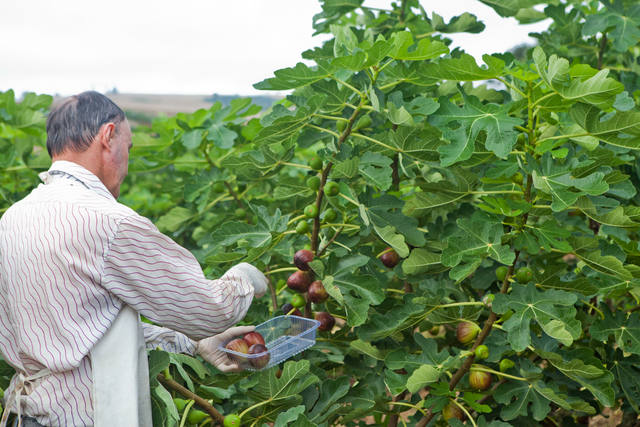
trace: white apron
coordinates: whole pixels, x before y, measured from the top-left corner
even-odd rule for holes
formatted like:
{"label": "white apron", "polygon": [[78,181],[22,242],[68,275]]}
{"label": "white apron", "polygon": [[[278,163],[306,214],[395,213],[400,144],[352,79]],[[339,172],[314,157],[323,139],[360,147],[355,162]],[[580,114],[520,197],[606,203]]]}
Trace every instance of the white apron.
{"label": "white apron", "polygon": [[[149,391],[148,363],[144,337],[138,313],[124,304],[113,324],[90,352],[93,380],[93,413],[95,427],[125,426],[130,427],[152,427],[151,403]],[[10,410],[21,416],[21,396],[30,394],[32,382],[49,374],[49,369],[44,369],[29,377],[19,372],[16,385],[11,395],[7,397],[5,410],[0,421],[0,427],[5,427]]]}

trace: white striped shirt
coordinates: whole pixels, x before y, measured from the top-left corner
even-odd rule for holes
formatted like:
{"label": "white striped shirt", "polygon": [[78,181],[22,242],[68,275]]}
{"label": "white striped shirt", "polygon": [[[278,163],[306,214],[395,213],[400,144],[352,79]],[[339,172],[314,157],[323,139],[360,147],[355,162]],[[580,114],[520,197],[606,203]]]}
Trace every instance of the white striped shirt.
{"label": "white striped shirt", "polygon": [[[201,339],[225,330],[244,317],[251,303],[254,291],[249,279],[231,271],[216,280],[206,280],[199,264],[192,254],[158,231],[151,222],[115,200],[99,179],[86,169],[74,163],[58,160],[43,177],[45,182],[7,210],[0,220],[0,352],[5,360],[18,370],[30,375],[46,368],[54,373],[38,381],[23,402],[22,414],[36,418],[41,424],[55,426],[92,425],[92,377],[89,350],[108,330],[124,303],[165,328],[143,323],[148,348],[160,347],[168,351],[193,353],[196,344],[190,339]],[[5,396],[9,395],[15,384],[15,376]]]}

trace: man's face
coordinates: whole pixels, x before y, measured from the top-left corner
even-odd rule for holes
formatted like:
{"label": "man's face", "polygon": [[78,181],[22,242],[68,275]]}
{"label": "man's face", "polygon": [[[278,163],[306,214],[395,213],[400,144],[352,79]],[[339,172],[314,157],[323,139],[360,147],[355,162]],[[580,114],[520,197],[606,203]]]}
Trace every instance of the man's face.
{"label": "man's face", "polygon": [[111,141],[112,153],[111,157],[112,163],[112,188],[109,190],[114,193],[114,197],[118,197],[120,191],[120,187],[128,172],[129,152],[132,146],[132,136],[130,126],[126,119],[116,126],[116,131]]}

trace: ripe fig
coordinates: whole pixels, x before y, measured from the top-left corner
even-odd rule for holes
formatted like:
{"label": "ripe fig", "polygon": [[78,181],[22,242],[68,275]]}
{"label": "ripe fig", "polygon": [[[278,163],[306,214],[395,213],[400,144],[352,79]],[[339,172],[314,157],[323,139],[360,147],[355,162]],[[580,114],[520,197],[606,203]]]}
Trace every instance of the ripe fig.
{"label": "ripe fig", "polygon": [[253,344],[249,349],[248,354],[253,355],[259,354],[260,356],[253,358],[249,358],[250,363],[256,368],[260,369],[264,367],[269,363],[270,355],[266,346],[262,344]]}
{"label": "ripe fig", "polygon": [[291,303],[293,307],[300,308],[305,306],[306,305],[306,301],[304,297],[300,294],[294,294],[291,299]]}
{"label": "ripe fig", "polygon": [[505,372],[514,367],[516,365],[515,364],[512,360],[508,359],[502,359],[499,364],[499,368],[500,372]]}
{"label": "ripe fig", "polygon": [[324,191],[326,195],[332,197],[338,195],[339,191],[340,191],[339,186],[335,181],[329,181],[331,182],[327,182],[324,188]]}
{"label": "ripe fig", "polygon": [[496,278],[500,281],[504,281],[505,278],[508,272],[508,267],[504,266],[500,266],[495,270]]}
{"label": "ripe fig", "polygon": [[305,217],[310,218],[314,218],[316,217],[318,213],[318,209],[315,204],[310,204],[304,208],[304,213]]}
{"label": "ripe fig", "polygon": [[255,344],[258,344],[265,345],[265,341],[262,335],[258,332],[253,331],[248,333],[244,335],[243,339],[248,345],[250,347]]}
{"label": "ripe fig", "polygon": [[307,293],[308,291],[308,297],[311,302],[316,303],[321,303],[327,300],[329,296],[326,290],[323,285],[322,281],[318,280],[312,282],[309,287]]}
{"label": "ripe fig", "polygon": [[289,276],[287,280],[287,286],[291,289],[298,292],[302,293],[306,292],[308,288],[311,281],[311,277],[309,273],[305,271],[298,270]]}
{"label": "ripe fig", "polygon": [[521,283],[526,283],[530,282],[533,278],[533,271],[528,267],[520,267],[516,273],[516,280]]}
{"label": "ripe fig", "polygon": [[463,344],[468,344],[472,342],[475,338],[480,330],[480,328],[477,324],[468,321],[464,321],[457,325],[456,335],[459,342]]}
{"label": "ripe fig", "polygon": [[476,390],[481,391],[487,390],[490,386],[492,382],[492,376],[490,373],[476,370],[472,367],[470,371],[469,378],[469,382],[471,387]]}
{"label": "ripe fig", "polygon": [[319,321],[320,323],[318,330],[325,331],[330,331],[334,327],[335,323],[335,318],[330,314],[326,312],[317,312],[315,315],[315,319]]}
{"label": "ripe fig", "polygon": [[295,266],[299,269],[307,272],[310,268],[308,264],[310,262],[314,259],[314,255],[312,251],[304,249],[301,249],[296,252],[294,256],[293,262]]}
{"label": "ripe fig", "polygon": [[302,220],[298,222],[298,223],[295,230],[297,234],[303,234],[307,233],[309,229],[309,224],[304,220]]}
{"label": "ripe fig", "polygon": [[478,359],[485,359],[489,357],[489,348],[485,345],[484,344],[479,346],[475,349],[475,357]]}
{"label": "ripe fig", "polygon": [[323,166],[323,163],[321,159],[317,157],[313,157],[309,163],[309,166],[314,170],[321,170]]}
{"label": "ripe fig", "polygon": [[442,410],[442,415],[445,421],[453,418],[457,418],[459,420],[463,421],[465,418],[463,411],[453,402],[449,402]]}
{"label": "ripe fig", "polygon": [[312,191],[316,191],[319,189],[321,181],[320,177],[316,175],[309,177],[306,182],[308,188],[312,190]]}
{"label": "ripe fig", "polygon": [[228,343],[225,347],[230,350],[240,353],[247,353],[249,349],[248,343],[241,338],[236,338]]}
{"label": "ripe fig", "polygon": [[235,414],[230,414],[226,416],[225,415],[223,422],[223,426],[226,427],[240,427],[241,425],[241,419],[239,415]]}
{"label": "ripe fig", "polygon": [[383,253],[380,257],[381,262],[387,267],[389,268],[393,268],[398,264],[399,260],[399,255],[392,248],[388,247],[386,248],[388,252]]}

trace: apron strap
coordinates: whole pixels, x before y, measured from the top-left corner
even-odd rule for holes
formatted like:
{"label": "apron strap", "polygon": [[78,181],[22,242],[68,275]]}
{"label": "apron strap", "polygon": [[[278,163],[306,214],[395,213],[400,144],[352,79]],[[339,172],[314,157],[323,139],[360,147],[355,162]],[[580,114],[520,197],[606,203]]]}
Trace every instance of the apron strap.
{"label": "apron strap", "polygon": [[15,408],[17,415],[18,423],[18,427],[21,427],[21,398],[23,395],[23,391],[26,391],[26,387],[32,382],[48,375],[52,372],[48,369],[44,369],[30,376],[26,376],[21,372],[17,372],[17,381],[13,390],[7,398],[7,404],[3,412],[2,417],[0,420],[0,427],[5,427],[12,407],[12,403],[15,404]]}

